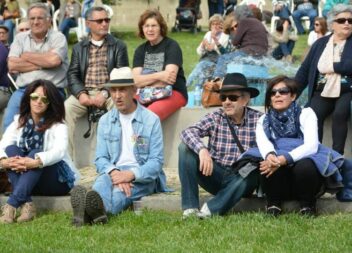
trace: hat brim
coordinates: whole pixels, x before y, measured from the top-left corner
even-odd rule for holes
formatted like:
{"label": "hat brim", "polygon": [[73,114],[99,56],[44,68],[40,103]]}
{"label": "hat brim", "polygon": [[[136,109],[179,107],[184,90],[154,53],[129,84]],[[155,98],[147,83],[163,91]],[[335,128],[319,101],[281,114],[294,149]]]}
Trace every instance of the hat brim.
{"label": "hat brim", "polygon": [[134,86],[135,84],[134,85],[134,80],[132,79],[120,79],[118,80],[110,80],[108,83],[104,84],[104,87],[109,88],[115,87],[119,87]]}
{"label": "hat brim", "polygon": [[227,86],[223,86],[220,90],[220,92],[229,91],[243,91],[248,92],[250,93],[250,97],[253,98],[258,96],[260,92],[259,91],[258,89],[250,87],[235,87]]}
{"label": "hat brim", "polygon": [[7,26],[1,25],[0,26],[0,30],[1,28],[7,30],[5,31],[9,32],[9,28]]}

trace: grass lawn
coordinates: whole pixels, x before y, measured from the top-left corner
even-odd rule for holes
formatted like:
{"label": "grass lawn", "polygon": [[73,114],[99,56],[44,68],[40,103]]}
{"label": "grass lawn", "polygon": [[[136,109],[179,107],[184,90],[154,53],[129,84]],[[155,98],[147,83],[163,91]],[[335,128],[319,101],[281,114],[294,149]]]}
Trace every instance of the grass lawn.
{"label": "grass lawn", "polygon": [[350,224],[352,224],[352,215],[338,214],[313,218],[302,217],[296,214],[284,215],[276,219],[261,213],[250,213],[231,215],[223,217],[217,217],[207,220],[190,219],[185,221],[181,220],[180,213],[170,213],[144,210],[142,216],[136,216],[132,211],[127,211],[118,216],[112,217],[107,225],[100,225],[75,228],[70,225],[70,214],[66,213],[52,214],[46,214],[27,224],[1,225],[0,230],[1,237],[0,244],[1,252],[352,252],[352,243],[350,239]]}

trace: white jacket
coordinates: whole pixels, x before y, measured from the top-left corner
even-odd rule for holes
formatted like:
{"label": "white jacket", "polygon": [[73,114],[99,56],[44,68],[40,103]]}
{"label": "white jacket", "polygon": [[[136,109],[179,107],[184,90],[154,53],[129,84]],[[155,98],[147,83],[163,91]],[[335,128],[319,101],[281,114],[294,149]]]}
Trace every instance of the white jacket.
{"label": "white jacket", "polygon": [[[77,169],[73,163],[68,153],[68,133],[67,126],[62,123],[56,123],[50,128],[45,131],[43,145],[43,152],[35,154],[39,157],[43,164],[43,167],[49,166],[61,161],[64,160],[74,173],[75,175],[75,184],[79,179],[80,175]],[[0,157],[7,157],[5,150],[7,146],[14,145],[19,145],[19,141],[22,135],[23,127],[18,128],[19,124],[19,115],[16,115],[14,120],[6,130],[0,142]]]}

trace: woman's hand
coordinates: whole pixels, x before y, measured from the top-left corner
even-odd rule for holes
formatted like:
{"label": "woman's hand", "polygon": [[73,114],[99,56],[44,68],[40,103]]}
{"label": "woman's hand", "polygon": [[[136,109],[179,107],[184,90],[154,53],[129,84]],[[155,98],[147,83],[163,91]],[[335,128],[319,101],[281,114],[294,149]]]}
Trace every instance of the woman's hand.
{"label": "woman's hand", "polygon": [[281,155],[277,157],[277,156],[273,154],[269,154],[266,159],[266,160],[260,163],[260,167],[259,170],[260,170],[262,175],[266,175],[267,179],[269,177],[281,167],[287,164],[287,161],[285,157]]}
{"label": "woman's hand", "polygon": [[176,71],[165,70],[160,72],[160,81],[164,82],[164,83],[173,85],[176,81],[177,73]]}
{"label": "woman's hand", "polygon": [[280,161],[277,156],[273,154],[269,154],[266,159],[266,160],[260,163],[260,170],[262,175],[266,175],[267,178],[273,174],[281,165],[280,166]]}

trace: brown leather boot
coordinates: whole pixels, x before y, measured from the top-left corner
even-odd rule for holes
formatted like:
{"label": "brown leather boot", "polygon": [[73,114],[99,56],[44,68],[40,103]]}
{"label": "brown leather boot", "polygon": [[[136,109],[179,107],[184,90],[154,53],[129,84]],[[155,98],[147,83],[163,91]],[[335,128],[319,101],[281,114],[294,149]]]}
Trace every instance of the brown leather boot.
{"label": "brown leather boot", "polygon": [[8,204],[5,204],[2,208],[2,214],[0,218],[0,223],[7,224],[13,223],[16,215],[16,208]]}
{"label": "brown leather boot", "polygon": [[21,208],[21,213],[19,217],[17,218],[17,222],[20,223],[29,221],[33,219],[36,215],[36,209],[33,203],[31,202],[26,202]]}

